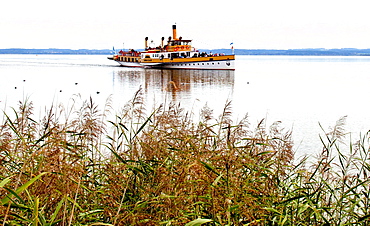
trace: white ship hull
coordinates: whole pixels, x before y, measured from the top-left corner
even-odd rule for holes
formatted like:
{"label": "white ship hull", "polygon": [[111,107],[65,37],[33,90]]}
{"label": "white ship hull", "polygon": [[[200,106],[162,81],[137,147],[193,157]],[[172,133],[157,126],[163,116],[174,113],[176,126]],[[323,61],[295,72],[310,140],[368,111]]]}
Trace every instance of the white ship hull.
{"label": "white ship hull", "polygon": [[193,69],[212,70],[235,70],[235,65],[234,60],[224,60],[222,61],[208,61],[204,62],[176,63],[169,63],[160,65],[161,68],[172,69]]}
{"label": "white ship hull", "polygon": [[139,63],[143,66],[148,67],[154,67],[161,66],[164,64],[162,63]]}
{"label": "white ship hull", "polygon": [[235,70],[235,61],[233,60],[223,60],[221,61],[214,61],[196,62],[192,62],[166,63],[145,63],[129,62],[117,61],[121,66],[130,67],[152,68],[176,69],[189,69],[210,70]]}
{"label": "white ship hull", "polygon": [[115,61],[118,62],[121,66],[130,67],[145,67],[139,63],[135,62],[129,62],[119,61]]}

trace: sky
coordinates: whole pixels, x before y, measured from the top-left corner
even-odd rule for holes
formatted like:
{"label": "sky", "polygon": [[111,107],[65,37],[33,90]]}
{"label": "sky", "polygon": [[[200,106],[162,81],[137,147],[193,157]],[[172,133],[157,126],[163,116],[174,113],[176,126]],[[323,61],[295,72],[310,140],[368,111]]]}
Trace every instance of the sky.
{"label": "sky", "polygon": [[65,0],[61,1],[47,0],[18,0],[1,2],[0,15],[0,48],[57,48],[80,49],[101,49],[144,48],[144,38],[149,37],[156,45],[160,44],[161,37],[172,36],[172,25],[177,24],[177,34],[185,39],[193,39],[193,47],[210,49],[221,48],[231,48],[230,42],[237,49],[283,49],[306,48],[370,48],[370,17],[368,0],[242,0],[213,1],[203,0],[191,0],[183,1],[163,0],[159,1],[147,0],[128,1],[124,0],[97,1],[77,0]]}

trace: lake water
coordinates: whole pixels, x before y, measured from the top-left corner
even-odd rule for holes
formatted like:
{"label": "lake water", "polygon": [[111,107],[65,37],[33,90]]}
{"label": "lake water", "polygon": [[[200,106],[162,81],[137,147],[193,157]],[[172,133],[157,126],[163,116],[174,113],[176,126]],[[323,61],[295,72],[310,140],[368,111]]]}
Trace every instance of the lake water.
{"label": "lake water", "polygon": [[347,116],[346,131],[352,133],[353,140],[358,139],[359,132],[363,134],[370,129],[370,108],[368,102],[370,95],[370,57],[318,57],[276,56],[236,56],[236,71],[165,70],[120,68],[115,62],[107,60],[107,56],[91,55],[0,55],[0,108],[9,113],[9,107],[17,107],[17,101],[28,98],[34,103],[36,111],[42,112],[54,103],[69,103],[74,94],[79,94],[82,100],[86,100],[91,96],[96,103],[103,107],[108,97],[112,97],[114,109],[117,113],[141,86],[143,90],[148,110],[151,106],[170,101],[180,102],[185,109],[197,113],[206,103],[213,110],[216,117],[220,114],[227,100],[231,100],[235,119],[241,118],[248,112],[250,124],[254,126],[262,119],[266,117],[268,124],[280,120],[285,128],[292,129],[296,152],[300,155],[317,153],[320,149],[319,133],[322,133],[319,123],[326,129],[334,124],[341,116]]}

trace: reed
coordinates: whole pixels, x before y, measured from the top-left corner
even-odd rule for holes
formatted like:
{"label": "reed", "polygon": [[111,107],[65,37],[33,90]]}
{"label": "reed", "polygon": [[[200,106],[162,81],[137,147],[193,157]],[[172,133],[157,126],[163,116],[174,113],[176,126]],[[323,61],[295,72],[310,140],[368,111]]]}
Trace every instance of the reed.
{"label": "reed", "polygon": [[33,104],[27,99],[10,113],[4,112],[4,119],[0,128],[0,213],[2,225],[205,225],[369,225],[369,169],[369,133],[363,135],[359,141],[345,145],[342,139],[345,135],[345,117],[339,119],[335,126],[321,138],[322,150],[313,163],[306,157],[297,163],[294,159],[292,132],[281,127],[281,122],[275,122],[270,125],[263,119],[252,129],[247,115],[239,121],[233,121],[231,102],[227,102],[220,116],[215,117],[211,109],[206,106],[201,110],[199,119],[194,119],[194,113],[185,111],[180,104],[161,105],[147,115],[142,90],[138,90],[131,99],[114,118],[108,115],[112,113],[110,98],[102,110],[91,100],[81,101],[78,96],[73,97],[70,106],[52,106],[40,120],[33,119]]}
{"label": "reed", "polygon": [[307,158],[304,159],[292,169],[280,184],[281,191],[279,201],[274,203],[273,208],[266,208],[274,214],[271,219],[274,225],[369,225],[369,205],[368,207],[369,193],[369,156],[369,133],[365,134],[357,143],[349,143],[347,151],[342,150],[340,144],[345,135],[344,131],[345,117],[338,120],[334,128],[323,137],[321,139],[323,147],[322,151],[317,157],[314,163],[307,167]]}

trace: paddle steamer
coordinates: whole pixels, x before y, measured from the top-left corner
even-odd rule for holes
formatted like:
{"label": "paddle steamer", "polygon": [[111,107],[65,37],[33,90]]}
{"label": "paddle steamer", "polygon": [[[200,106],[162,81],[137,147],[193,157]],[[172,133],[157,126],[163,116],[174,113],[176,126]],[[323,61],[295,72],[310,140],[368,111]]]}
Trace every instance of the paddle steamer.
{"label": "paddle steamer", "polygon": [[173,36],[168,38],[167,43],[164,45],[164,37],[162,37],[160,46],[154,48],[152,45],[148,46],[148,37],[145,38],[145,50],[141,52],[136,51],[132,49],[128,51],[121,51],[112,57],[108,57],[108,59],[118,62],[121,66],[132,67],[157,68],[180,69],[200,69],[223,70],[235,70],[235,54],[229,55],[214,53],[201,53],[191,46],[192,40],[183,39],[182,37],[177,37],[177,30],[174,24],[172,28],[173,32]]}

